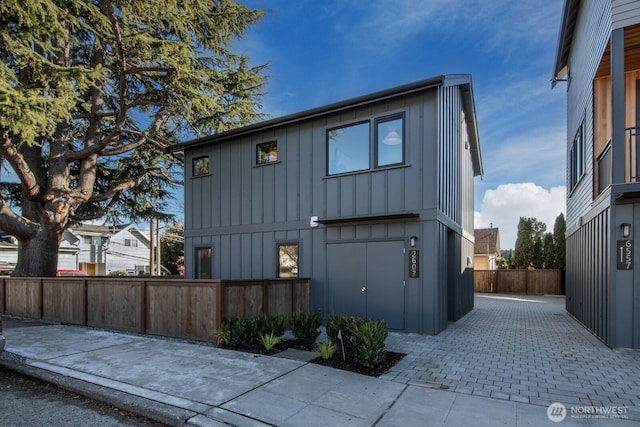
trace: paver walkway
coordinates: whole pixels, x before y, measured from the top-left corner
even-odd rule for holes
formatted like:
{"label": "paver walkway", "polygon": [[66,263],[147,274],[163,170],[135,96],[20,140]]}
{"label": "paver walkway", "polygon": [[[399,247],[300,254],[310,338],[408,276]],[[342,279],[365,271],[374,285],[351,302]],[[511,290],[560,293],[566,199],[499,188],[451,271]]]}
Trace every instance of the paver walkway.
{"label": "paver walkway", "polygon": [[565,311],[565,297],[517,295],[475,294],[475,309],[458,322],[450,323],[447,329],[437,336],[391,333],[387,342],[387,350],[407,353],[406,357],[382,378],[403,383],[446,387],[455,392],[545,406],[557,401],[568,405],[610,408],[622,406],[629,420],[640,420],[640,351],[610,349],[584,328]]}

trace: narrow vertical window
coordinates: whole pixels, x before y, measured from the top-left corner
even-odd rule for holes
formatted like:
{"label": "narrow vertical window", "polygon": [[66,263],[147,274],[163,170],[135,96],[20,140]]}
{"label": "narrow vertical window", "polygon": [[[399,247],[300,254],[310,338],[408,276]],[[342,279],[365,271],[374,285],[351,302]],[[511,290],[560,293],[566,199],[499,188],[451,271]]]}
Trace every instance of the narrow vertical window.
{"label": "narrow vertical window", "polygon": [[403,116],[394,116],[376,120],[376,167],[379,167],[404,163],[404,123]]}
{"label": "narrow vertical window", "polygon": [[212,248],[196,248],[196,262],[195,275],[196,279],[212,279]]}
{"label": "narrow vertical window", "polygon": [[261,164],[272,163],[278,161],[278,147],[276,141],[264,142],[266,143],[257,144],[256,148],[257,156],[256,164],[260,165]]}
{"label": "narrow vertical window", "polygon": [[283,278],[298,277],[298,259],[298,244],[282,244],[278,246],[278,277]]}
{"label": "narrow vertical window", "polygon": [[209,174],[209,156],[202,156],[204,157],[193,158],[193,176],[199,176]]}
{"label": "narrow vertical window", "polygon": [[584,122],[582,122],[571,145],[568,158],[569,162],[569,186],[570,190],[576,187],[581,178],[584,173]]}

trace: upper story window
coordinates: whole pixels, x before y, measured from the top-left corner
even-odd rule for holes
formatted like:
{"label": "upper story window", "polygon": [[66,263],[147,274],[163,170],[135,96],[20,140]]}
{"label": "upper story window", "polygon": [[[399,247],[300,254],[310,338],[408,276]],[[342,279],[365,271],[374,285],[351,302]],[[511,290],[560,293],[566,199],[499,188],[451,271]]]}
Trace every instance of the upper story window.
{"label": "upper story window", "polygon": [[271,141],[269,142],[261,143],[256,145],[256,165],[271,163],[278,161],[278,150],[277,141]]}
{"label": "upper story window", "polygon": [[200,176],[209,174],[209,156],[198,157],[193,159],[193,176]]}
{"label": "upper story window", "polygon": [[134,239],[125,239],[124,241],[124,245],[127,247],[137,247],[138,245],[138,241]]}
{"label": "upper story window", "polygon": [[404,124],[403,115],[385,118],[376,120],[376,166],[378,167],[404,163]]}
{"label": "upper story window", "polygon": [[[371,129],[371,121],[362,122],[346,126],[334,128],[327,130],[327,175],[332,175],[367,170],[371,168],[371,163],[377,168],[404,163],[404,114],[373,119],[375,134],[372,140]],[[371,142],[375,139],[375,143]]]}
{"label": "upper story window", "polygon": [[584,120],[580,125],[578,130],[576,133],[569,151],[569,189],[570,191],[574,189],[580,180],[584,173]]}

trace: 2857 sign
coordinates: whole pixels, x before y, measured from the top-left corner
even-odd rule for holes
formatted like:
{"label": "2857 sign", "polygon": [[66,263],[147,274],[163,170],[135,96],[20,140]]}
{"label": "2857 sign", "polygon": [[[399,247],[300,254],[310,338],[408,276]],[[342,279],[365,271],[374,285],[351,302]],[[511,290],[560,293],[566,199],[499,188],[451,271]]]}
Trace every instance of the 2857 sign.
{"label": "2857 sign", "polygon": [[633,240],[617,240],[617,270],[632,270],[634,261],[633,256]]}

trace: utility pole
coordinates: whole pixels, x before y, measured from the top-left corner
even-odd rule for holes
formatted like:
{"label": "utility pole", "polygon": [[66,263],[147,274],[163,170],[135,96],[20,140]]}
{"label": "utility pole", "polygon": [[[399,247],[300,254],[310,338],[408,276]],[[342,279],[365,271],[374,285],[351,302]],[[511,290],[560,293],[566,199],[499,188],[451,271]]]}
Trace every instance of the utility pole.
{"label": "utility pole", "polygon": [[155,269],[154,267],[155,263],[155,239],[154,224],[154,220],[152,217],[150,220],[150,262],[149,271],[150,275],[154,275]]}

